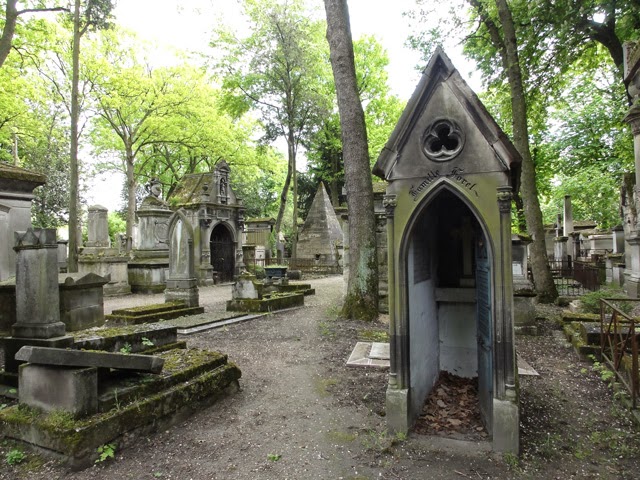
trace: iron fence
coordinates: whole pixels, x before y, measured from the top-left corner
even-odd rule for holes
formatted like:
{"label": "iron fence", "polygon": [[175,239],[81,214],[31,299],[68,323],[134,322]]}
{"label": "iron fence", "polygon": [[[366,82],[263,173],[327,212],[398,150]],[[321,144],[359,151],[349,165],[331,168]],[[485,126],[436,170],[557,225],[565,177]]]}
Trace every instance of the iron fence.
{"label": "iron fence", "polygon": [[590,291],[597,291],[604,285],[606,278],[606,266],[599,264],[595,264],[591,262],[577,261],[570,259],[564,260],[550,260],[549,265],[558,293],[563,296],[580,296]]}
{"label": "iron fence", "polygon": [[631,396],[633,409],[637,408],[637,400],[640,390],[638,356],[638,336],[636,332],[635,319],[624,312],[616,304],[620,302],[639,302],[639,299],[600,299],[601,347],[601,357],[609,366],[615,374],[617,379],[623,384]]}
{"label": "iron fence", "polygon": [[245,266],[250,270],[255,271],[255,267],[262,268],[273,266],[286,266],[291,270],[300,270],[322,274],[338,274],[342,273],[342,267],[336,260],[330,260],[310,258],[287,258],[279,259],[275,258],[249,259],[245,262]]}

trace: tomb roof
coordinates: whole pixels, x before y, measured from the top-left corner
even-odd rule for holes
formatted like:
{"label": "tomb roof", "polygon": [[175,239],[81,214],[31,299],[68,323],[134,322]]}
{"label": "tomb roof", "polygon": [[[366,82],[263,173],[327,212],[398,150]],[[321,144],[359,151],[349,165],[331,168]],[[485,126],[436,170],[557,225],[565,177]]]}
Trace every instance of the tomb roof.
{"label": "tomb roof", "polygon": [[46,178],[44,175],[16,166],[0,162],[0,187],[6,190],[6,188],[11,186],[21,191],[32,190],[38,186],[46,184]]}
{"label": "tomb roof", "polygon": [[[463,79],[442,48],[438,47],[429,62],[415,90],[389,139],[380,154],[373,168],[373,174],[389,181],[400,157],[411,138],[416,136],[416,130],[421,119],[434,100],[442,102],[442,86],[445,86],[447,98],[457,100],[456,110],[461,111],[479,131],[501,166],[502,170],[509,173],[514,191],[518,191],[519,183],[521,157],[515,147],[490,114],[480,100]],[[436,115],[450,115],[452,111],[438,110]],[[455,102],[448,102],[445,107],[452,107]],[[441,99],[435,100],[439,94]]]}

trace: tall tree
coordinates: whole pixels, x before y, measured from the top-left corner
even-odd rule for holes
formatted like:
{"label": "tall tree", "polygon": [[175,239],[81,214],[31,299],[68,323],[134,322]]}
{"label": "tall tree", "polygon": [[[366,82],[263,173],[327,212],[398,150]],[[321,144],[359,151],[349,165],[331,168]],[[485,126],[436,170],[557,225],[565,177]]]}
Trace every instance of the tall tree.
{"label": "tall tree", "polygon": [[[463,26],[471,29],[472,33],[466,32],[465,52],[476,60],[486,79],[498,94],[500,101],[505,100],[508,105],[502,105],[503,120],[509,119],[507,131],[511,131],[514,143],[523,159],[521,175],[521,192],[527,229],[534,239],[530,252],[532,270],[540,301],[551,302],[557,297],[557,291],[549,268],[544,239],[544,231],[536,181],[536,168],[530,147],[529,122],[534,118],[543,118],[545,113],[544,97],[557,83],[558,69],[566,69],[565,52],[555,49],[556,45],[548,42],[545,37],[547,30],[538,30],[539,25],[532,21],[527,8],[537,8],[537,3],[516,0],[508,4],[506,0],[465,0],[471,8],[470,17],[471,23],[461,18],[455,12],[451,12],[452,28]],[[439,39],[447,25],[436,27],[435,37],[433,31],[414,36],[411,40],[412,46],[423,49],[424,54]],[[519,38],[513,18],[512,9],[518,12]],[[520,58],[521,53],[525,54],[527,68],[523,68]],[[418,0],[420,5],[426,4],[426,0]],[[424,18],[426,11],[417,16]],[[528,40],[519,43],[522,38]]]}
{"label": "tall tree", "polygon": [[80,47],[81,38],[90,29],[109,27],[108,21],[115,3],[111,0],[85,0],[83,9],[81,0],[74,0],[72,50],[72,71],[70,117],[71,126],[70,139],[70,202],[69,223],[68,272],[77,272],[78,268],[78,205],[79,201],[78,194],[79,181],[78,176],[78,153],[79,135],[78,126],[80,111],[79,91]]}
{"label": "tall tree", "polygon": [[348,8],[346,0],[324,0],[327,20],[327,38],[330,48],[330,58],[335,82],[342,133],[345,176],[348,198],[349,228],[349,277],[343,312],[347,318],[372,319],[377,318],[378,308],[378,271],[376,249],[374,208],[366,125],[361,101],[359,95],[355,68],[353,44],[351,34]]}
{"label": "tall tree", "polygon": [[[359,97],[363,105],[366,125],[370,159],[375,159],[388,139],[400,116],[405,104],[389,91],[387,68],[389,61],[387,53],[376,39],[370,36],[364,36],[354,40],[354,57]],[[326,185],[333,205],[337,206],[344,182],[344,171],[342,161],[342,147],[339,117],[337,113],[325,116],[321,128],[315,132],[310,141],[306,142],[308,171],[311,175],[309,182],[305,184],[310,190],[304,194],[312,199],[317,189],[318,182],[323,181]],[[326,85],[327,94],[335,98],[335,84],[332,77]]]}
{"label": "tall tree", "polygon": [[154,69],[137,61],[135,52],[124,50],[120,47],[118,39],[122,37],[122,32],[102,32],[102,55],[92,58],[89,75],[93,84],[92,93],[97,117],[92,128],[93,143],[99,153],[119,153],[122,162],[121,166],[126,175],[127,189],[127,237],[130,243],[135,215],[136,171],[137,160],[143,148],[154,143],[180,142],[181,133],[169,119],[178,117],[183,114],[186,107],[193,99],[194,83],[194,70],[183,66]]}
{"label": "tall tree", "polygon": [[293,208],[292,235],[295,241],[297,226],[297,158],[299,146],[305,137],[319,125],[322,114],[328,110],[326,98],[320,94],[319,82],[324,78],[322,73],[324,54],[320,22],[312,21],[301,0],[244,0],[243,5],[245,15],[250,24],[251,34],[242,39],[230,32],[219,31],[212,44],[226,52],[218,67],[223,77],[223,87],[229,94],[230,106],[234,111],[244,113],[249,107],[258,110],[265,125],[265,139],[270,142],[280,138],[285,139],[287,145],[288,171],[280,196],[280,205],[275,226],[276,236],[281,232],[290,187],[293,194]]}
{"label": "tall tree", "polygon": [[495,0],[501,29],[491,17],[482,3],[478,0],[470,0],[471,4],[475,7],[490,33],[492,41],[501,55],[503,66],[506,72],[510,87],[513,131],[513,141],[522,158],[521,189],[524,201],[524,210],[527,226],[534,240],[531,246],[531,264],[539,300],[544,303],[551,303],[557,298],[558,294],[548,263],[545,241],[543,220],[536,185],[535,167],[530,148],[526,98],[521,65],[518,52],[518,45],[513,17],[506,0]]}

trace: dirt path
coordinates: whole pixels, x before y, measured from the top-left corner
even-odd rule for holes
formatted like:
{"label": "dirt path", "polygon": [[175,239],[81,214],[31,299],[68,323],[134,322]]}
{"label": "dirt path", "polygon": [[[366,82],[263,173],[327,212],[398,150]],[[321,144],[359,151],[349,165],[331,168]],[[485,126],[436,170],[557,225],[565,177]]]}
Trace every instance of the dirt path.
{"label": "dirt path", "polygon": [[[336,319],[343,286],[339,276],[311,281],[318,294],[307,298],[305,308],[269,315],[264,318],[186,337],[189,346],[224,351],[243,371],[242,390],[172,428],[139,440],[135,446],[116,452],[117,457],[82,472],[68,472],[56,465],[8,467],[3,461],[0,465],[0,478],[67,479],[241,479],[245,480],[326,479],[407,479],[606,478],[640,478],[636,450],[624,450],[619,443],[637,436],[632,426],[621,419],[612,425],[613,411],[607,389],[566,348],[560,348],[549,330],[545,337],[518,339],[520,350],[543,375],[535,380],[522,380],[523,460],[494,455],[464,443],[411,434],[407,440],[386,436],[384,416],[385,371],[347,368],[344,363],[356,340],[378,339],[387,328],[383,323],[366,324]],[[8,449],[0,448],[2,459]],[[590,437],[597,430],[600,436]]]}

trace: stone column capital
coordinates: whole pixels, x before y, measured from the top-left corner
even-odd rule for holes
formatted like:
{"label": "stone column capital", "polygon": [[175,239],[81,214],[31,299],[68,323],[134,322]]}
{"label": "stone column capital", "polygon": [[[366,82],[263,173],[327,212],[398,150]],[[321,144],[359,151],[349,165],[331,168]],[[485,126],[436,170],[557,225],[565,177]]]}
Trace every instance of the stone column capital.
{"label": "stone column capital", "polygon": [[640,135],[640,100],[636,100],[636,101],[629,110],[623,120],[632,127],[633,136]]}
{"label": "stone column capital", "polygon": [[497,199],[500,212],[503,213],[511,212],[511,201],[513,196],[512,193],[512,189],[509,185],[505,187],[499,187],[497,190]]}
{"label": "stone column capital", "polygon": [[393,194],[385,194],[383,198],[383,205],[385,209],[386,216],[389,218],[394,216],[395,208],[397,205],[397,195]]}

